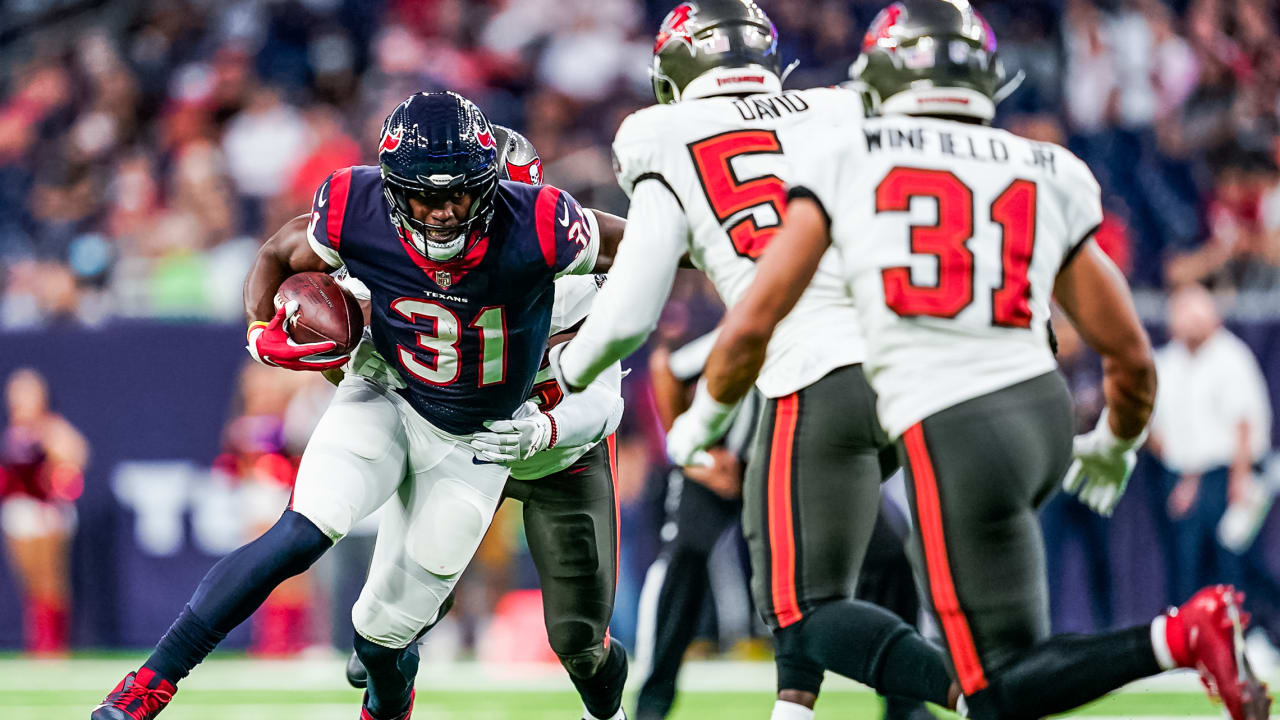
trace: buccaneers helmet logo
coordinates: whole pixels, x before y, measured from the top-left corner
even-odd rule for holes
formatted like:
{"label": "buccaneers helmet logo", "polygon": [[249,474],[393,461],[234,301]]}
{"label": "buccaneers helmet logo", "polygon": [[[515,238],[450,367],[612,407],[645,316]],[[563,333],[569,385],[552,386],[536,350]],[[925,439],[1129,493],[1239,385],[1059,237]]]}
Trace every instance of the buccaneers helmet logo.
{"label": "buccaneers helmet logo", "polygon": [[389,127],[384,131],[379,148],[379,155],[385,152],[393,152],[398,148],[401,143],[404,131],[403,126],[398,126],[394,131]]}
{"label": "buccaneers helmet logo", "polygon": [[542,184],[542,168],[540,159],[536,158],[527,165],[519,165],[507,162],[507,171],[508,179],[510,180],[532,185],[538,185]]}
{"label": "buccaneers helmet logo", "polygon": [[656,39],[653,52],[658,55],[671,41],[677,41],[683,43],[692,55],[694,51],[692,34],[685,28],[686,24],[691,18],[693,7],[686,3],[678,6],[671,11],[663,21]]}
{"label": "buccaneers helmet logo", "polygon": [[863,51],[869,50],[874,47],[882,40],[892,39],[892,28],[896,26],[903,9],[902,3],[894,3],[879,14],[868,29],[863,39]]}

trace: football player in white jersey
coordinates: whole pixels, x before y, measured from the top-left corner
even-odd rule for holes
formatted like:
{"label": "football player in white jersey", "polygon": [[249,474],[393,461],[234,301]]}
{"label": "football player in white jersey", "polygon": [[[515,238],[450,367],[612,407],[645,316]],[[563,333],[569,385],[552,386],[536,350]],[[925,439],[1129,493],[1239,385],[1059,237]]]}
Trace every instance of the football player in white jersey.
{"label": "football player in white jersey", "polygon": [[[753,0],[700,0],[677,5],[665,18],[655,42],[653,76],[658,105],[638,111],[623,122],[614,141],[615,168],[621,185],[631,198],[627,227],[607,283],[578,336],[551,354],[558,378],[571,390],[586,387],[604,368],[637,348],[654,328],[684,254],[710,277],[726,305],[737,303],[755,274],[755,262],[780,226],[789,169],[783,148],[822,120],[863,113],[859,94],[840,89],[783,91],[775,27]],[[837,252],[832,252],[769,348],[766,365],[757,385],[766,399],[743,486],[744,526],[753,568],[752,592],[759,612],[775,634],[778,693],[773,718],[809,718],[826,668],[893,695],[948,705],[952,689],[943,654],[891,612],[851,597],[879,510],[880,449],[889,443],[875,422],[874,397],[860,370],[865,348],[856,333],[831,333],[830,327],[853,328],[859,321],[844,288]],[[705,400],[690,412],[711,418],[718,436],[733,420],[735,405],[707,404]],[[699,458],[680,448],[667,448],[675,463],[689,465]]]}
{"label": "football player in white jersey", "polygon": [[[784,146],[796,165],[786,224],[764,256],[752,287],[728,315],[706,368],[708,402],[730,403],[745,393],[765,358],[771,330],[790,310],[833,246],[841,256],[867,346],[866,373],[878,396],[880,418],[906,469],[915,523],[911,548],[921,586],[936,612],[970,718],[1034,718],[1067,711],[1133,680],[1176,667],[1195,667],[1235,720],[1265,719],[1270,702],[1243,655],[1241,595],[1228,585],[1204,588],[1187,603],[1143,625],[1102,635],[1050,637],[1044,556],[1036,510],[1061,483],[1105,516],[1111,513],[1127,482],[1152,409],[1156,381],[1149,340],[1138,321],[1125,280],[1091,239],[1102,218],[1099,186],[1083,163],[1062,147],[1027,140],[988,126],[1005,81],[990,28],[965,0],[902,0],[885,9],[872,24],[853,70],[878,118],[847,117]],[[1049,348],[1047,324],[1053,298],[1103,359],[1107,408],[1096,429],[1071,441],[1071,399]],[[682,442],[700,447],[713,432],[691,432]]]}

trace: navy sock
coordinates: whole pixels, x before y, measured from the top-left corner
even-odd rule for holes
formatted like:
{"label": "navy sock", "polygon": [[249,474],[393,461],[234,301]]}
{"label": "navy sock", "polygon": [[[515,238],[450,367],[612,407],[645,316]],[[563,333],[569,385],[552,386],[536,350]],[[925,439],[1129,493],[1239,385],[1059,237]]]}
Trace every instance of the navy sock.
{"label": "navy sock", "polygon": [[228,632],[249,617],[281,582],[306,570],[333,544],[328,537],[305,517],[287,509],[274,526],[257,539],[231,553],[214,565],[198,586],[192,598],[144,665],[174,684],[183,678],[212,651]]}
{"label": "navy sock", "polygon": [[174,684],[189,674],[190,670],[207,656],[227,634],[213,630],[192,611],[188,604],[159,642],[144,666]]}
{"label": "navy sock", "polygon": [[354,649],[367,670],[367,708],[375,718],[394,718],[404,713],[408,707],[418,666],[417,643],[412,643],[406,648],[388,648],[373,642],[356,633],[354,639]]}
{"label": "navy sock", "polygon": [[212,629],[225,633],[236,627],[251,615],[280,583],[305,571],[332,546],[332,541],[306,517],[287,509],[276,524],[260,537],[236,550],[215,564],[197,588],[190,603],[192,610],[209,623]]}

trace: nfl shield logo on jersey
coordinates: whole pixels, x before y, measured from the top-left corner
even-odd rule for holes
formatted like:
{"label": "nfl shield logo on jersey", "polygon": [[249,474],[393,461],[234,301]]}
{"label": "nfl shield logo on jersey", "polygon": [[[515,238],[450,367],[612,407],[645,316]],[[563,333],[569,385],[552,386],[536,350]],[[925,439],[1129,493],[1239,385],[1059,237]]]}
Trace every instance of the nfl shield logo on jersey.
{"label": "nfl shield logo on jersey", "polygon": [[434,273],[434,282],[442,289],[448,289],[452,283],[452,275],[450,271],[440,270],[436,270]]}

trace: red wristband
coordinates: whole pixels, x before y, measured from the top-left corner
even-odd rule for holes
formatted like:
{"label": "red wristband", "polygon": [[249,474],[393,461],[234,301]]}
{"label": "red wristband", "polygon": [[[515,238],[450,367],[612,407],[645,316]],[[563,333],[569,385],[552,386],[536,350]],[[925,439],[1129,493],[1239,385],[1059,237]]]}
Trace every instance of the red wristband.
{"label": "red wristband", "polygon": [[547,412],[542,412],[548,419],[550,423],[551,429],[550,439],[546,449],[554,448],[558,440],[558,428],[554,416]]}

